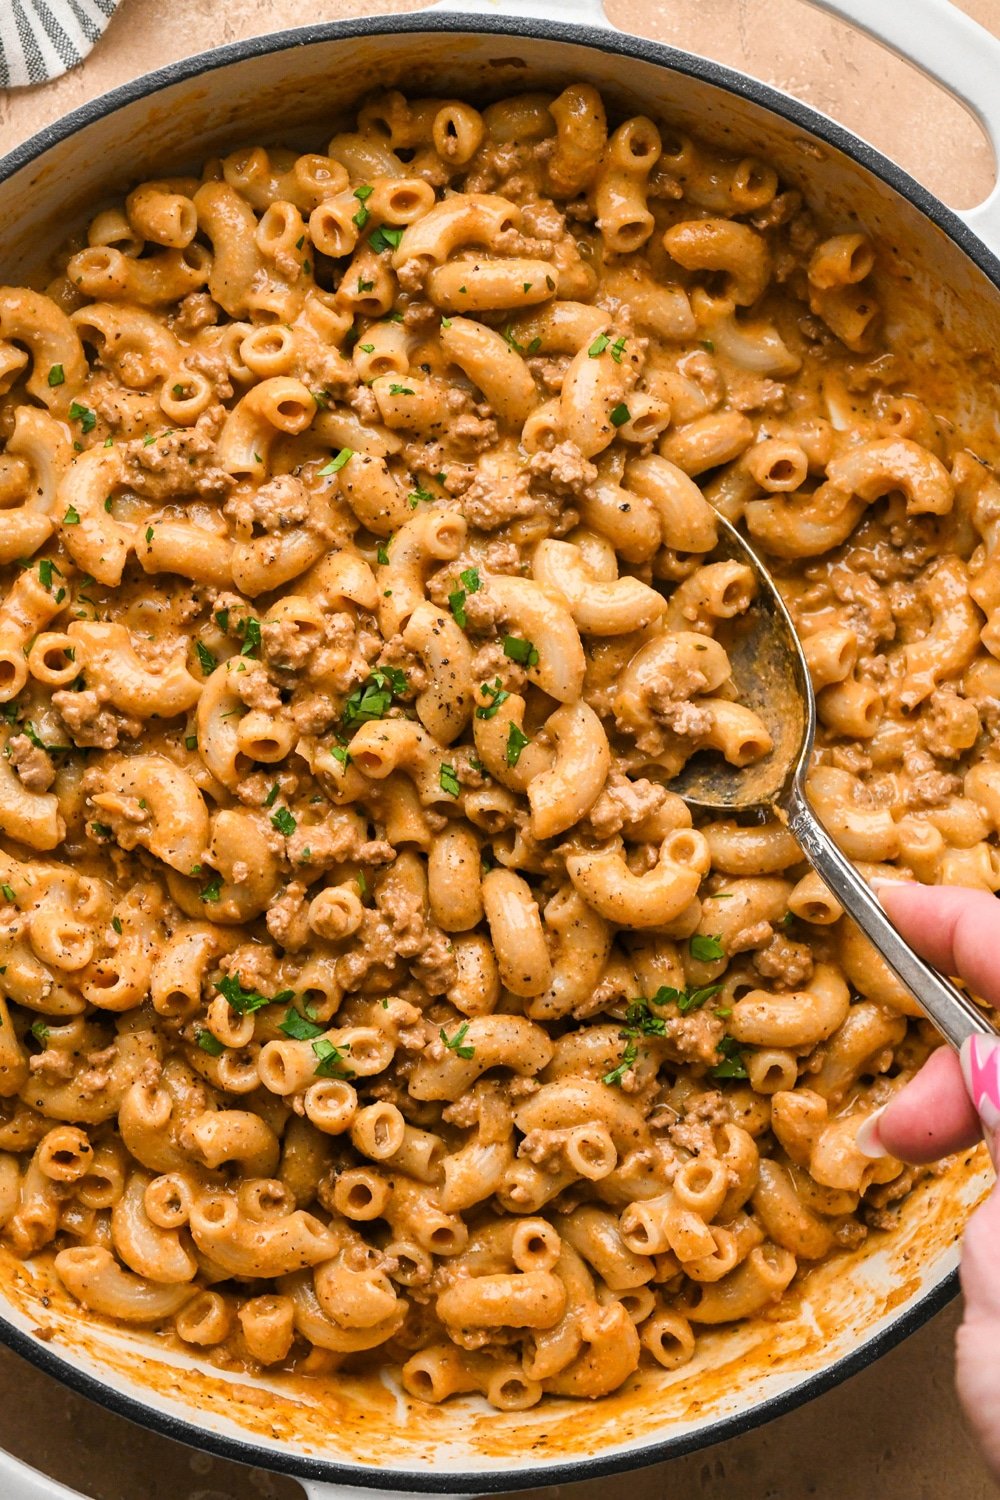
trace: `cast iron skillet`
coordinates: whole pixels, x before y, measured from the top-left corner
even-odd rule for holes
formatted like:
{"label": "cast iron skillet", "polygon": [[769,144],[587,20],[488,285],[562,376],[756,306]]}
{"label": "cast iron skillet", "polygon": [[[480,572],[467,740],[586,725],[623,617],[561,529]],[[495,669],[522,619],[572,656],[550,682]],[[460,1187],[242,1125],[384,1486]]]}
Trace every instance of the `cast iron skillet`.
{"label": "cast iron skillet", "polygon": [[[864,222],[886,244],[905,239],[909,296],[925,302],[957,342],[1000,347],[1000,186],[974,211],[956,214],[863,141],[831,120],[760,82],[700,57],[610,30],[597,0],[522,0],[519,15],[498,13],[486,0],[476,15],[448,10],[320,24],[235,43],[144,76],[69,114],[0,160],[0,279],[14,281],[38,253],[63,239],[66,223],[109,189],[243,140],[282,140],[373,86],[399,86],[415,93],[506,93],[583,77],[608,90],[623,106],[665,117],[732,149],[764,156],[842,220]],[[318,1440],[285,1441],[182,1396],[182,1374],[174,1391],[150,1390],[141,1369],[156,1350],[136,1339],[129,1359],[119,1343],[96,1356],[65,1326],[50,1343],[36,1337],[37,1312],[0,1291],[0,1338],[47,1373],[137,1423],[234,1460],[299,1476],[312,1500],[330,1500],[356,1486],[399,1492],[468,1495],[590,1479],[660,1461],[747,1431],[832,1387],[906,1337],[948,1302],[957,1290],[954,1214],[963,1219],[988,1180],[975,1162],[956,1168],[954,1191],[932,1193],[913,1211],[927,1216],[907,1263],[918,1284],[896,1307],[848,1301],[842,1333],[833,1335],[822,1360],[749,1374],[735,1401],[709,1401],[704,1415],[677,1417],[665,1386],[662,1424],[657,1419],[657,1390],[650,1388],[640,1408],[621,1409],[611,1396],[603,1429],[596,1408],[570,1403],[486,1417],[490,1431],[510,1434],[506,1447],[475,1438],[482,1406],[451,1402],[422,1430],[419,1412],[393,1412],[347,1443],[343,1429]],[[1000,43],[944,0],[818,0],[825,8],[859,24],[936,76],[968,103],[1000,142]],[[0,1455],[1,1488],[21,1500],[65,1500],[68,1492]],[[845,1279],[898,1285],[901,1266],[870,1266],[866,1257]],[[557,1450],[546,1446],[546,1432],[561,1428]]]}

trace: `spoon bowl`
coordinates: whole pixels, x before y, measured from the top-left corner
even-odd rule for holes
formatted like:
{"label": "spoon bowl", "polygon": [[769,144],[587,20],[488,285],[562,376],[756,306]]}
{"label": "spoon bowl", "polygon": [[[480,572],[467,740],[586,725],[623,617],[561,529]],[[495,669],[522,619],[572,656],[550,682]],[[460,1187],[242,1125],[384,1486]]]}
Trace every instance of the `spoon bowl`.
{"label": "spoon bowl", "polygon": [[707,561],[737,561],[751,569],[757,590],[748,610],[729,625],[724,644],[730,657],[732,681],[741,703],[756,711],[773,739],[773,749],[758,761],[742,767],[729,764],[718,753],[702,751],[693,756],[670,785],[693,810],[715,814],[768,814],[785,823],[800,845],[804,856],[930,1019],[957,1051],[971,1035],[996,1035],[995,1029],[972,1000],[923,960],[904,941],[888,919],[873,891],[836,845],[808,801],[806,778],[813,751],[816,726],[816,701],[800,639],[771,574],[737,530],[720,515],[717,546]]}

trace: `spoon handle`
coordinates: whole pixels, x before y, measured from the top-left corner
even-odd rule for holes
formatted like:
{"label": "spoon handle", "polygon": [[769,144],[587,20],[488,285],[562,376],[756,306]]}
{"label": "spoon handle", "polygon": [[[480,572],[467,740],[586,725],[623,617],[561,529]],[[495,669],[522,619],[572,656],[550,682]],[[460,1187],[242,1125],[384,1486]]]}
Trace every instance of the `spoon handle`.
{"label": "spoon handle", "polygon": [[789,827],[811,865],[826,884],[949,1043],[958,1051],[969,1037],[977,1035],[996,1036],[996,1031],[977,1006],[965,995],[913,951],[890,922],[870,887],[838,848],[811,807],[800,784],[795,781],[785,803]]}

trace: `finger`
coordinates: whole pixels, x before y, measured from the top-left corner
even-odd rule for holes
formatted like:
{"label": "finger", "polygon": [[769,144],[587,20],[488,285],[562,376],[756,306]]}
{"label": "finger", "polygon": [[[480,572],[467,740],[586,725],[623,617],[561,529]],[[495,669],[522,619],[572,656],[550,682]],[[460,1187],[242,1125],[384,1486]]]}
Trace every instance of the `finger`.
{"label": "finger", "polygon": [[1000,1004],[1000,902],[989,892],[958,887],[926,886],[908,882],[902,883],[880,882],[877,887],[878,897],[887,914],[909,944],[933,965],[948,975],[959,975],[976,994],[991,1004]]}
{"label": "finger", "polygon": [[1000,1361],[997,1357],[1000,1338],[1000,1194],[996,1189],[971,1218],[965,1232],[961,1270],[961,1280],[965,1303],[964,1320],[958,1332],[956,1378],[959,1395],[968,1420],[994,1475],[1000,1479]]}
{"label": "finger", "polygon": [[972,1145],[980,1138],[981,1129],[978,1116],[969,1098],[956,1053],[943,1045],[932,1053],[916,1077],[899,1092],[880,1115],[875,1127],[877,1141],[885,1152],[904,1161],[916,1164],[929,1162]]}

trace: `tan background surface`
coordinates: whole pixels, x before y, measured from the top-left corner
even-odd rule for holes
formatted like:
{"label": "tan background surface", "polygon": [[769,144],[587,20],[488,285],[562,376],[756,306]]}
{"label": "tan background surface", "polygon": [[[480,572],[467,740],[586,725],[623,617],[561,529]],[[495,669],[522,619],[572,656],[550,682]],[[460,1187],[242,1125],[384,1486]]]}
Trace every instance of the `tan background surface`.
{"label": "tan background surface", "polygon": [[[986,1500],[997,1493],[965,1435],[951,1383],[952,1343],[959,1312],[954,1305],[892,1354],[834,1392],[754,1433],[635,1476],[562,1488],[561,1500],[798,1500]],[[624,27],[716,58],[786,88],[865,135],[955,207],[983,198],[992,181],[992,154],[974,122],[954,101],[878,47],[797,0],[608,0],[610,17]],[[299,1485],[199,1455],[104,1414],[0,1349],[0,1444],[95,1500],[297,1500]],[[81,68],[50,85],[0,96],[0,151],[5,151],[76,105],[148,69],[221,43],[300,23],[307,10],[299,0],[124,0],[105,36]],[[307,9],[315,19],[420,8],[419,0],[383,0],[377,7],[354,0],[321,0]],[[961,7],[1000,35],[1000,0],[961,0]],[[905,5],[908,0],[870,0],[875,7]]]}

